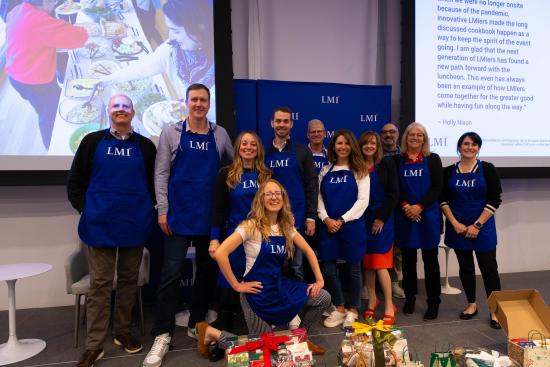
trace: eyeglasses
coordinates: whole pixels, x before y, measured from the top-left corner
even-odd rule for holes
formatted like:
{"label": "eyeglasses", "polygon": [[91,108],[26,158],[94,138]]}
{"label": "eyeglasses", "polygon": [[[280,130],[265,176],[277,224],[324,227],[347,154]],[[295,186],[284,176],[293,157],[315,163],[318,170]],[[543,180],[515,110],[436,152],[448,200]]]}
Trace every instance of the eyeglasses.
{"label": "eyeglasses", "polygon": [[311,134],[321,134],[325,133],[325,130],[312,130],[307,133]]}
{"label": "eyeglasses", "polygon": [[280,191],[275,191],[273,192],[264,192],[263,195],[268,198],[278,197],[282,197],[282,194],[284,194]]}
{"label": "eyeglasses", "polygon": [[381,134],[396,134],[397,132],[397,130],[393,129],[391,130],[383,130],[382,129]]}

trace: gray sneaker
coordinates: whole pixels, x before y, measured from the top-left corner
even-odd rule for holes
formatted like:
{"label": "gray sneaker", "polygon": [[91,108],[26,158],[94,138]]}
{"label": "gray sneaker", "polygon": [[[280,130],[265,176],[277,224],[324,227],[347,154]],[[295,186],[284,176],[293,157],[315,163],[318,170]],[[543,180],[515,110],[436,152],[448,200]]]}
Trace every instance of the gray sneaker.
{"label": "gray sneaker", "polygon": [[393,297],[400,299],[404,299],[405,298],[405,294],[403,289],[400,286],[398,282],[392,282],[392,293]]}
{"label": "gray sneaker", "polygon": [[160,335],[156,336],[155,340],[151,349],[145,358],[142,365],[144,367],[157,367],[161,366],[164,357],[169,349],[171,338],[169,333],[165,333]]}

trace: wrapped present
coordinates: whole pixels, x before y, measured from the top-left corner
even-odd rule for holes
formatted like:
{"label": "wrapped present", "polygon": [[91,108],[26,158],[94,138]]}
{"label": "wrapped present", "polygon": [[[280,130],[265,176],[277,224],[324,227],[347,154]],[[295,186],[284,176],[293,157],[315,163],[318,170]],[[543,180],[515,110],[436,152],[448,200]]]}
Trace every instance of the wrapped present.
{"label": "wrapped present", "polygon": [[264,367],[272,367],[271,353],[279,351],[279,344],[283,344],[290,339],[288,336],[274,336],[270,334],[262,334],[259,336],[259,340],[248,340],[243,344],[234,347],[228,351],[228,364],[229,362],[229,356],[237,354],[248,354],[251,352],[259,355],[258,351],[260,351]]}
{"label": "wrapped present", "polygon": [[507,356],[499,353],[499,352],[483,348],[466,347],[468,348],[461,347],[453,348],[453,354],[458,366],[463,367],[519,367],[519,364]]}
{"label": "wrapped present", "polygon": [[295,344],[304,342],[308,341],[307,332],[304,328],[296,328],[298,329],[286,330],[281,330],[270,333],[267,335],[276,336],[288,336],[290,340],[285,343],[289,344]]}

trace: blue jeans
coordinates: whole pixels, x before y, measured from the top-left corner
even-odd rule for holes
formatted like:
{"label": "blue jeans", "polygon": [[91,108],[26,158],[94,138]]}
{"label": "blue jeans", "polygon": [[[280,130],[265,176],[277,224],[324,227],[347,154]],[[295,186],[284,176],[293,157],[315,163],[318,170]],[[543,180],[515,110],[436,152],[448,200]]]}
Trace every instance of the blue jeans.
{"label": "blue jeans", "polygon": [[209,236],[185,236],[173,235],[166,238],[164,246],[164,261],[157,293],[157,302],[155,322],[151,333],[156,336],[165,333],[173,334],[175,327],[175,315],[178,310],[181,297],[180,282],[188,248],[192,244],[195,248],[195,263],[196,267],[190,309],[189,327],[194,327],[195,323],[204,319],[208,310],[209,302],[216,284],[217,266],[208,254]]}
{"label": "blue jeans", "polygon": [[345,300],[339,275],[335,259],[329,261],[321,261],[321,268],[325,282],[325,287],[332,297],[332,301],[335,306],[341,306],[343,305],[348,308],[354,308],[358,309],[361,305],[361,301],[360,294],[362,286],[361,262],[346,262],[342,268],[347,273],[345,278],[349,281],[348,287],[347,302]]}

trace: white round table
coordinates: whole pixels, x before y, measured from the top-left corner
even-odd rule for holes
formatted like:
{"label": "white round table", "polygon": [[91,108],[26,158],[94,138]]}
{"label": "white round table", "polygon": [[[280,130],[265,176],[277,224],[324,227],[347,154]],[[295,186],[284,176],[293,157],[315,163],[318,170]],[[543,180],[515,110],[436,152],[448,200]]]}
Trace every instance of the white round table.
{"label": "white round table", "polygon": [[0,366],[9,364],[25,360],[41,352],[46,346],[46,342],[38,339],[28,339],[18,340],[16,333],[16,317],[15,294],[15,284],[18,279],[34,276],[44,273],[52,269],[51,265],[43,263],[20,263],[16,264],[0,265],[0,280],[6,281],[8,288],[9,316],[9,337],[8,342],[0,345]]}
{"label": "white round table", "polygon": [[439,248],[443,248],[445,252],[446,265],[445,278],[445,282],[446,283],[441,286],[441,293],[451,295],[460,294],[462,291],[459,289],[451,286],[449,282],[448,269],[448,263],[449,255],[451,248],[445,245],[439,245]]}

